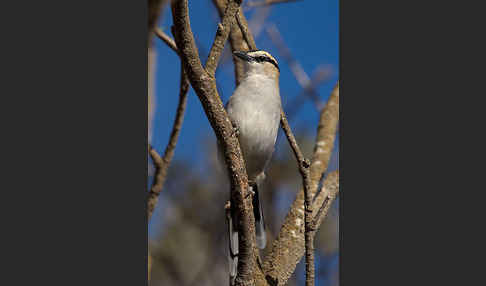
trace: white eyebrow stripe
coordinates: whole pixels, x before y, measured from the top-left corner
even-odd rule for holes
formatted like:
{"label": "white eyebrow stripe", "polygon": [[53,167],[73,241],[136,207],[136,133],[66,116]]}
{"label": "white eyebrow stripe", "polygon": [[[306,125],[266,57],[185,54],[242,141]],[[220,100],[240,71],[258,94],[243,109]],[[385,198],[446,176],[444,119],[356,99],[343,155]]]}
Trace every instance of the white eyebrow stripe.
{"label": "white eyebrow stripe", "polygon": [[278,61],[271,55],[267,52],[262,50],[256,50],[252,51],[248,51],[248,55],[254,58],[255,58],[256,61],[261,62],[263,61],[261,60],[257,60],[256,58],[260,57],[264,57],[265,59],[266,60],[262,60],[268,62],[272,64],[280,71],[279,64],[278,66]]}

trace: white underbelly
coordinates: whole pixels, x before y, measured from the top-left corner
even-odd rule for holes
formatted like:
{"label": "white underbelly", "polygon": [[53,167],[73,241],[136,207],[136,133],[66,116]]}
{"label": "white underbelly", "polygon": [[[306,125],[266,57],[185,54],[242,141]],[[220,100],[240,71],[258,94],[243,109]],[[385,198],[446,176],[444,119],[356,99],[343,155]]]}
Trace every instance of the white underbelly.
{"label": "white underbelly", "polygon": [[266,109],[264,110],[256,104],[252,104],[246,108],[238,108],[238,112],[234,112],[230,114],[230,118],[238,125],[239,132],[238,136],[246,164],[249,179],[254,179],[258,174],[264,170],[273,153],[279,125],[279,110]]}

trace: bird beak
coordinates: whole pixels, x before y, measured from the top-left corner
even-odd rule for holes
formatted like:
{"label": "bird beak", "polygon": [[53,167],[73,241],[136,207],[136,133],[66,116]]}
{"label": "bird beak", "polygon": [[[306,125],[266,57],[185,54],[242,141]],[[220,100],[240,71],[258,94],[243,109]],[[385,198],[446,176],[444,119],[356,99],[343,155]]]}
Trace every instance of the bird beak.
{"label": "bird beak", "polygon": [[239,58],[243,60],[248,62],[253,61],[253,58],[248,55],[247,52],[241,51],[234,51],[233,54]]}

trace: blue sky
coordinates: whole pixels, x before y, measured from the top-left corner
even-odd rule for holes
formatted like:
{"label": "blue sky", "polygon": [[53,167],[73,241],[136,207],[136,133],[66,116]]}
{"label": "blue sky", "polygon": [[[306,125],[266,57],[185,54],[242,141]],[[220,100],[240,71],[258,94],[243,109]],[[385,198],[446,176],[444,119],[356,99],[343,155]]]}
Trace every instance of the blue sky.
{"label": "blue sky", "polygon": [[[318,88],[318,92],[321,99],[326,101],[338,77],[339,69],[339,28],[338,7],[340,3],[336,0],[312,1],[303,1],[273,5],[265,24],[273,23],[277,26],[285,42],[292,52],[293,57],[298,60],[306,72],[311,76],[314,70],[320,65],[332,65],[332,76]],[[162,153],[168,141],[175,114],[178,98],[180,67],[179,58],[157,38],[155,42],[157,53],[155,97],[156,103],[153,125],[153,146]],[[190,89],[185,119],[181,132],[174,159],[178,160],[195,159],[200,162],[204,157],[204,149],[197,143],[202,139],[213,135],[212,130],[197,97],[192,89]],[[191,26],[200,47],[200,54],[204,63],[215,35],[216,25],[219,18],[211,0],[193,0],[189,2]],[[299,94],[302,89],[290,71],[290,69],[266,33],[262,32],[256,40],[257,48],[269,51],[279,62],[281,73],[280,85],[282,100],[284,104]],[[307,101],[302,107],[291,124],[294,130],[308,129],[314,135],[318,118],[318,114],[311,101]],[[217,74],[222,99],[225,104],[235,87],[234,82],[233,67],[231,63],[220,67]],[[166,9],[163,19],[159,26],[169,33],[172,23],[170,9]],[[255,9],[244,12],[249,20]]]}

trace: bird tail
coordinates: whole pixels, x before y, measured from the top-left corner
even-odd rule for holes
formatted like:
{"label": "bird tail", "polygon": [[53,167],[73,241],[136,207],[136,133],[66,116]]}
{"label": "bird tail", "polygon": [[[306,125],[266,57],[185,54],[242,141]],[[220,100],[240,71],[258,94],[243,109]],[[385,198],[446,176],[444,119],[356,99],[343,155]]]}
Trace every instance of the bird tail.
{"label": "bird tail", "polygon": [[262,205],[259,196],[258,184],[253,185],[253,190],[255,193],[253,197],[253,203],[252,201],[255,220],[256,242],[258,248],[260,249],[264,249],[266,245],[266,240],[265,224]]}
{"label": "bird tail", "polygon": [[[233,207],[231,207],[227,214],[228,223],[229,243],[229,253],[228,257],[229,263],[230,285],[233,286],[237,275],[237,270],[239,249],[238,240],[238,233],[236,224],[235,224],[237,220],[235,216],[236,214]],[[266,238],[265,225],[262,206],[259,196],[258,186],[256,184],[250,187],[255,193],[252,201],[255,220],[256,240],[257,247],[260,249],[264,249],[266,245]]]}
{"label": "bird tail", "polygon": [[227,214],[228,223],[229,241],[229,256],[228,254],[229,263],[230,285],[234,285],[237,273],[238,257],[239,250],[238,247],[238,234],[236,224],[235,226],[236,220],[234,217],[235,215],[234,208],[231,208]]}

